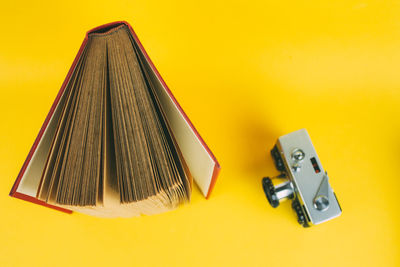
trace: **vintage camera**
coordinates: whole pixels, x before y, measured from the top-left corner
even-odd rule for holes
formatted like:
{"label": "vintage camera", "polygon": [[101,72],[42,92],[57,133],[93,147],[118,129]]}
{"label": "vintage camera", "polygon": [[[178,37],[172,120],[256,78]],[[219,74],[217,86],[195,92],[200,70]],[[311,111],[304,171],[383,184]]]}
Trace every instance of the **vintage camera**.
{"label": "vintage camera", "polygon": [[321,164],[307,131],[302,129],[280,137],[271,152],[273,158],[277,169],[281,174],[272,178],[282,180],[279,184],[274,185],[269,177],[263,178],[262,185],[267,198],[272,207],[276,208],[283,199],[292,199],[292,207],[297,214],[298,222],[305,227],[318,224],[334,218],[340,215],[342,211],[335,194],[329,183],[329,179]]}

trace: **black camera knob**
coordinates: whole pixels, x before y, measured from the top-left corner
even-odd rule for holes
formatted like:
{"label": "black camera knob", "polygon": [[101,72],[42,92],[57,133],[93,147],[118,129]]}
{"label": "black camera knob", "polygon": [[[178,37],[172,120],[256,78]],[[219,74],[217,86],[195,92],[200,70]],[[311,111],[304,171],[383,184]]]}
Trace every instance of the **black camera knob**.
{"label": "black camera knob", "polygon": [[266,196],[270,204],[273,208],[275,208],[279,206],[279,200],[276,193],[275,188],[270,178],[268,177],[264,177],[262,180],[262,185]]}
{"label": "black camera knob", "polygon": [[300,204],[298,199],[295,199],[292,203],[292,207],[296,214],[298,219],[298,223],[302,225],[302,226],[306,228],[310,226],[309,225],[307,221],[306,216]]}

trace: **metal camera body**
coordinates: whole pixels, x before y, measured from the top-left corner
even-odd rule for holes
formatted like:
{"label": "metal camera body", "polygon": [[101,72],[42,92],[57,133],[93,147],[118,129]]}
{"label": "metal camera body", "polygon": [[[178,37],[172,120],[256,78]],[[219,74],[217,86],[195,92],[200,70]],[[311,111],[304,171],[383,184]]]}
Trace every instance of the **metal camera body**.
{"label": "metal camera body", "polygon": [[270,177],[263,178],[262,182],[265,193],[269,202],[274,208],[278,206],[281,200],[288,199],[293,199],[292,206],[298,217],[298,222],[305,227],[318,224],[334,218],[340,215],[342,211],[335,194],[329,183],[329,179],[327,174],[324,170],[308,134],[305,129],[302,129],[280,137],[271,152],[273,158],[277,169],[281,174],[273,178],[284,180],[280,183],[274,186]]}

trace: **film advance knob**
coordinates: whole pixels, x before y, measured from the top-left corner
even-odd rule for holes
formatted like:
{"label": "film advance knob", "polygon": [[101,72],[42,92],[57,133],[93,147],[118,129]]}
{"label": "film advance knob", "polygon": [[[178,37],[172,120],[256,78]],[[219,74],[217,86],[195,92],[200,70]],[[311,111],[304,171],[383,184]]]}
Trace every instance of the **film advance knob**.
{"label": "film advance knob", "polygon": [[275,208],[279,206],[279,200],[276,194],[274,185],[269,177],[264,177],[262,180],[262,185],[266,196],[271,206]]}

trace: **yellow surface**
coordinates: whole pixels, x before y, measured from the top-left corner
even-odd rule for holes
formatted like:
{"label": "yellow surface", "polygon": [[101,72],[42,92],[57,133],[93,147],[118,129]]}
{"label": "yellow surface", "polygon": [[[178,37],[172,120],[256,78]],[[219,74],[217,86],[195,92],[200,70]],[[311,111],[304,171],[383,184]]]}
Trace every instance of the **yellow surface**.
{"label": "yellow surface", "polygon": [[[0,19],[2,30],[0,46],[0,266],[179,266],[358,266],[400,266],[399,170],[400,162],[400,29],[398,1],[228,1],[221,3],[214,1],[95,1],[22,1],[2,1]],[[130,22],[165,80],[222,165],[222,171],[211,198],[206,201],[195,188],[192,203],[172,212],[156,216],[125,219],[100,219],[79,214],[68,215],[7,196],[19,171],[75,56],[87,30],[100,24],[122,19]],[[343,208],[341,217],[310,229],[304,229],[298,225],[288,201],[275,210],[268,205],[260,183],[262,176],[277,174],[268,152],[278,136],[300,128],[308,130]]]}

